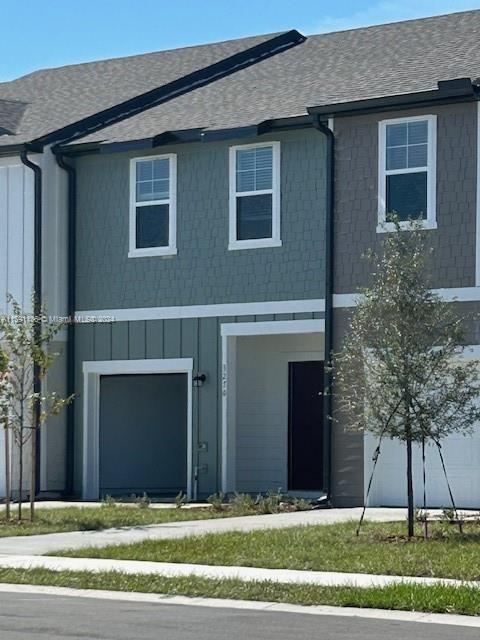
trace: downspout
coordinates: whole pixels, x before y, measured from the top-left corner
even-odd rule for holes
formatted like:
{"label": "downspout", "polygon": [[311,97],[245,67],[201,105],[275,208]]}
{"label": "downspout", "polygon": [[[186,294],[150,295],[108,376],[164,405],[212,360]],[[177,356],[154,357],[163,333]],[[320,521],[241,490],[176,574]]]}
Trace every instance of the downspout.
{"label": "downspout", "polygon": [[[67,289],[67,314],[68,318],[67,331],[67,397],[75,394],[75,337],[76,281],[76,171],[74,167],[66,162],[58,148],[52,146],[52,151],[60,168],[66,171],[68,178],[68,203],[67,207],[68,227],[68,255],[67,278],[68,282]],[[65,494],[70,497],[73,493],[74,477],[74,445],[75,411],[74,403],[68,403],[67,409],[66,451],[65,466]]]}
{"label": "downspout", "polygon": [[[22,163],[34,172],[34,284],[33,288],[34,296],[34,306],[33,311],[34,315],[37,319],[41,316],[42,306],[42,170],[40,166],[32,162],[28,157],[28,147],[24,146],[20,152],[20,158]],[[37,402],[35,406],[34,425],[34,436],[31,445],[35,447],[36,467],[36,472],[34,492],[37,495],[40,481],[40,438],[38,437],[40,425],[40,414],[41,410],[40,403]],[[41,390],[40,367],[35,362],[33,374],[33,390],[35,394],[40,394]],[[34,341],[39,342],[41,331],[41,326],[39,322],[34,323]]]}
{"label": "downspout", "polygon": [[323,463],[325,496],[319,499],[318,506],[330,506],[332,489],[332,439],[331,435],[332,425],[332,381],[331,358],[333,350],[333,289],[334,267],[333,259],[334,245],[334,187],[335,171],[334,162],[335,140],[333,131],[326,125],[322,123],[318,114],[312,114],[312,126],[326,137],[327,142],[326,165],[326,210],[325,233],[325,279],[324,283],[325,313],[325,331],[324,335],[325,351],[325,362],[323,380]]}

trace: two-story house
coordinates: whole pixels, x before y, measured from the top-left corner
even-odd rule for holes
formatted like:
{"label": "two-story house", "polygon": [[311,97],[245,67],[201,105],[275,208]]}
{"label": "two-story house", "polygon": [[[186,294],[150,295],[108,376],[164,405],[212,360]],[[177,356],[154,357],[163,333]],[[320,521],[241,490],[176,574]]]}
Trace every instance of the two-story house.
{"label": "two-story house", "polygon": [[[330,376],[324,362],[341,344],[358,288],[369,283],[369,271],[361,255],[389,232],[388,211],[397,210],[405,221],[419,216],[435,249],[432,267],[435,288],[460,309],[476,309],[480,301],[480,159],[479,142],[480,10],[310,37],[293,32],[37,72],[0,87],[0,186],[0,238],[8,256],[0,266],[0,296],[10,289],[22,296],[35,282],[49,308],[77,316],[65,335],[56,378],[78,396],[67,417],[46,427],[40,445],[42,491],[65,491],[91,499],[107,494],[147,493],[168,496],[183,491],[196,500],[216,491],[264,492],[278,489],[309,497],[329,496],[337,506],[362,504],[373,444],[368,436],[348,432],[335,415],[335,398],[321,396]],[[444,447],[458,504],[477,507],[480,500],[480,431],[467,439],[451,438]],[[404,504],[403,450],[388,442],[379,464],[370,504]],[[429,452],[429,500],[432,505],[449,503],[434,451]],[[471,328],[472,354],[480,340],[475,322]],[[28,162],[43,168],[35,186]],[[39,202],[38,185],[42,180],[43,200]]]}

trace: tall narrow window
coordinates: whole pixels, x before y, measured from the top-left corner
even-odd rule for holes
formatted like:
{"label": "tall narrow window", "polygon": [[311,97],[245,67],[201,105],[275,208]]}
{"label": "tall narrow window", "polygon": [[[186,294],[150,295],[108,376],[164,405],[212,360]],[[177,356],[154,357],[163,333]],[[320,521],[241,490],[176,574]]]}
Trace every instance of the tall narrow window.
{"label": "tall narrow window", "polygon": [[168,155],[142,158],[136,158],[131,161],[130,190],[130,238],[129,257],[172,255],[176,253],[176,155]]}
{"label": "tall narrow window", "polygon": [[241,249],[280,246],[280,143],[274,142],[231,147],[230,152],[230,216],[229,249]]}
{"label": "tall narrow window", "polygon": [[379,124],[379,221],[378,231],[388,231],[394,228],[392,220],[395,216],[399,221],[401,228],[409,229],[413,220],[420,221],[423,228],[436,228],[435,198],[436,182],[435,168],[436,162],[436,116],[430,115],[382,121]]}

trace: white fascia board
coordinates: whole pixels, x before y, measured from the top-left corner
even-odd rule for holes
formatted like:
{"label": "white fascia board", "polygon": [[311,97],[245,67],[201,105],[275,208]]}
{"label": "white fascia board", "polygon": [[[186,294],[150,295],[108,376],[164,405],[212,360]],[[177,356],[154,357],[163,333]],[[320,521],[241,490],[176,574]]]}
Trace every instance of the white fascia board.
{"label": "white fascia board", "polygon": [[122,309],[112,309],[77,311],[75,315],[78,324],[99,321],[105,322],[165,319],[173,319],[211,317],[276,314],[291,313],[305,313],[324,312],[325,304],[324,299],[309,299],[305,300],[293,300],[241,303],[164,307],[153,307]]}

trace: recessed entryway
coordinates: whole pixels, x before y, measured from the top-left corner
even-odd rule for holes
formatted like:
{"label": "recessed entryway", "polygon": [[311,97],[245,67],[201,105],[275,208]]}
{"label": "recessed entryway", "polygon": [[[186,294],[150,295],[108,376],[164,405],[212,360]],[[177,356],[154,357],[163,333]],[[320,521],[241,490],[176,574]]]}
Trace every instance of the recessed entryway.
{"label": "recessed entryway", "polygon": [[96,500],[101,495],[121,495],[146,492],[152,495],[172,496],[183,490],[190,498],[192,481],[192,376],[193,360],[189,358],[176,359],[84,362],[84,433],[83,498]]}
{"label": "recessed entryway", "polygon": [[[323,488],[323,463],[322,446],[323,436],[321,402],[318,395],[322,391],[324,346],[323,320],[308,320],[228,324],[222,325],[223,343],[223,490],[227,492],[235,491],[253,494],[279,489],[302,495],[319,494]],[[302,416],[300,405],[308,401],[308,406]]]}

